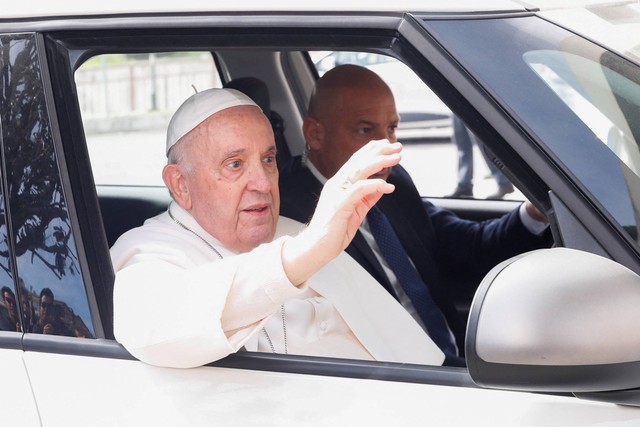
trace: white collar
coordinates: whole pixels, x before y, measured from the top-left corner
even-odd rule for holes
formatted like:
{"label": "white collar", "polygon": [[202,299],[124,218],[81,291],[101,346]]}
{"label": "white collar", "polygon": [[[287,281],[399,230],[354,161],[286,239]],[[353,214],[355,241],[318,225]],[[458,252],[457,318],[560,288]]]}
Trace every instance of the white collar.
{"label": "white collar", "polygon": [[170,211],[174,218],[188,228],[187,232],[191,232],[213,246],[221,254],[223,258],[238,255],[238,253],[226,247],[217,239],[204,230],[191,214],[174,201],[172,201],[167,210],[167,215],[165,220],[170,222],[181,228],[183,228],[173,220],[169,214]]}

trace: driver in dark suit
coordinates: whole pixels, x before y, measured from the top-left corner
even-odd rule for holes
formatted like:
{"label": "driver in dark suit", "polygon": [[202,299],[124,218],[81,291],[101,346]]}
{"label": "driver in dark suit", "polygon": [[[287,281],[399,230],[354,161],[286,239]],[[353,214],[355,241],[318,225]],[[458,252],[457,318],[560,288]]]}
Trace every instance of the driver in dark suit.
{"label": "driver in dark suit", "polygon": [[[446,351],[448,365],[464,365],[463,350],[465,326],[454,306],[454,295],[462,291],[461,286],[476,286],[487,271],[501,261],[522,252],[549,246],[550,240],[545,217],[529,201],[498,219],[480,222],[464,220],[450,212],[423,201],[407,172],[399,165],[377,174],[397,187],[393,193],[383,196],[378,205],[389,221],[411,261],[444,317],[457,346],[456,355]],[[313,213],[323,185],[355,151],[371,140],[380,139],[396,140],[395,132],[399,119],[391,90],[376,74],[365,68],[353,65],[342,65],[331,70],[318,80],[309,105],[309,113],[302,126],[307,145],[305,155],[294,157],[284,167],[280,175],[281,215],[307,223]],[[392,294],[428,332],[428,328],[390,266],[371,232],[368,222],[364,222],[346,251],[356,260]]]}

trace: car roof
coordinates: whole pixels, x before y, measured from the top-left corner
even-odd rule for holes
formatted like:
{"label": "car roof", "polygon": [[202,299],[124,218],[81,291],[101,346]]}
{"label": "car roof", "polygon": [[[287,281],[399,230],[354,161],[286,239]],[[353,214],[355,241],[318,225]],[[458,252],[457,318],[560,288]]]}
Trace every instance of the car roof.
{"label": "car roof", "polygon": [[[252,13],[265,14],[268,20],[268,13],[347,13],[351,14],[402,13],[434,14],[447,16],[463,14],[480,15],[534,13],[575,33],[609,48],[640,63],[640,49],[631,35],[640,32],[640,0],[527,0],[450,0],[446,2],[439,0],[396,0],[392,2],[373,2],[369,0],[326,0],[322,2],[301,2],[297,0],[272,0],[268,2],[256,0],[240,0],[223,2],[207,0],[159,0],[153,3],[146,0],[114,0],[107,2],[89,2],[85,0],[67,0],[63,2],[52,2],[48,0],[30,0],[21,2],[16,1],[3,3],[0,23],[7,25],[6,31],[66,29],[83,24],[85,29],[94,25],[94,19],[110,19],[132,18],[143,18],[154,19],[158,17],[171,19],[170,15],[230,13]],[[102,28],[112,25],[106,21]]]}
{"label": "car roof", "polygon": [[560,6],[558,0],[484,0],[480,3],[476,0],[452,0],[445,2],[441,0],[397,0],[390,2],[373,2],[369,0],[326,0],[322,2],[301,2],[297,0],[272,0],[268,2],[256,0],[241,0],[222,2],[213,2],[209,0],[183,0],[179,2],[163,0],[152,2],[145,0],[118,0],[98,2],[88,2],[84,0],[67,0],[63,2],[53,2],[49,0],[31,0],[26,2],[6,2],[2,7],[2,20],[24,18],[134,14],[190,12],[227,12],[231,11],[280,12],[311,12],[315,11],[356,12],[512,12],[542,9],[555,9],[569,7],[582,7],[606,4],[620,4],[626,2],[618,0],[564,0]]}
{"label": "car roof", "polygon": [[304,2],[288,0],[273,0],[268,2],[256,0],[241,0],[221,2],[206,0],[161,1],[153,2],[146,0],[119,0],[107,2],[89,2],[81,0],[70,0],[63,2],[53,2],[46,0],[34,0],[27,2],[10,2],[3,6],[2,18],[76,15],[81,16],[110,14],[188,12],[264,11],[290,11],[294,12],[321,11],[360,11],[375,12],[470,11],[523,10],[523,7],[510,0],[486,0],[479,6],[477,0],[456,0],[448,2],[442,2],[438,0],[398,0],[391,2],[372,2],[368,0],[326,0],[322,2]]}

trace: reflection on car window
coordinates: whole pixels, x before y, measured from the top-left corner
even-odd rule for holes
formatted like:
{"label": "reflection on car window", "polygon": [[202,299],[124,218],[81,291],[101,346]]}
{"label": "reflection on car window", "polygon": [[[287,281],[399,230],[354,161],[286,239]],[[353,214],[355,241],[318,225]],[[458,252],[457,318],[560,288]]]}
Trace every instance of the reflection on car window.
{"label": "reflection on car window", "polygon": [[[525,61],[576,114],[606,146],[632,170],[636,175],[640,175],[640,152],[638,145],[622,107],[624,103],[619,100],[634,98],[630,103],[640,104],[640,87],[625,77],[589,59],[563,52],[545,50],[528,52],[524,56]],[[580,70],[579,75],[571,70]]]}
{"label": "reflection on car window", "polygon": [[16,306],[22,317],[21,331],[84,337],[95,337],[82,276],[78,267],[77,251],[71,228],[66,202],[62,187],[40,72],[38,55],[34,35],[22,35],[0,36],[0,85],[4,95],[0,102],[0,115],[5,164],[6,188],[2,195],[0,234],[0,283],[17,283]]}
{"label": "reflection on car window", "polygon": [[[484,198],[497,194],[504,181],[511,189],[509,193],[498,198],[523,200],[524,196],[501,175],[485,161],[481,147],[477,144],[469,143],[468,148],[463,154],[454,142],[453,116],[450,110],[416,74],[413,70],[393,57],[369,52],[335,51],[313,51],[309,53],[320,76],[335,66],[346,64],[355,64],[365,67],[377,73],[389,86],[393,93],[401,121],[396,132],[399,141],[405,143],[402,164],[410,174],[421,196],[441,197],[447,195]],[[468,191],[462,194],[456,192],[464,186]]]}
{"label": "reflection on car window", "polygon": [[181,103],[194,92],[213,87],[222,87],[210,52],[178,52],[180,53],[107,54],[94,57],[80,66],[74,75],[85,133],[95,181],[97,185],[135,185],[164,186],[160,172],[166,161],[163,148],[166,140],[166,130],[171,116]]}
{"label": "reflection on car window", "polygon": [[[425,21],[425,25],[462,64],[473,77],[492,89],[492,96],[557,159],[592,197],[594,203],[603,207],[619,225],[625,229],[634,240],[638,238],[640,201],[636,192],[640,185],[637,142],[640,137],[640,71],[637,65],[601,47],[546,21],[529,17],[520,17],[497,20],[434,21]],[[622,30],[629,38],[628,46],[639,46],[640,34]],[[487,45],[493,45],[494,49],[482,49]],[[537,33],[535,39],[527,35]],[[527,31],[517,31],[522,26]]]}
{"label": "reflection on car window", "polygon": [[17,301],[15,293],[11,287],[5,285],[0,288],[0,331],[8,331],[21,332],[22,328],[19,315],[19,310],[17,307]]}

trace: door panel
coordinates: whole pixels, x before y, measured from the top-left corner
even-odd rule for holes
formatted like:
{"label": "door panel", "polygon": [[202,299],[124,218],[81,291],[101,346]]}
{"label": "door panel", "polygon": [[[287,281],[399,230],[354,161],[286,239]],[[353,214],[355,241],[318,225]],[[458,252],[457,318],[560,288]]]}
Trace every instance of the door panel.
{"label": "door panel", "polygon": [[[141,362],[40,353],[26,353],[25,357],[41,412],[43,424],[48,426],[93,425],[256,425],[267,426],[351,424],[356,425],[476,425],[479,420],[491,420],[492,426],[557,425],[560,419],[564,425],[581,425],[596,421],[619,426],[638,416],[638,410],[567,397],[466,388],[267,372],[211,367],[184,370],[152,367]],[[371,405],[383,396],[384,405]]]}
{"label": "door panel", "polygon": [[22,359],[24,353],[20,350],[4,349],[0,349],[0,365],[2,368],[2,378],[0,390],[0,399],[2,411],[0,416],[1,424],[7,426],[40,426],[38,411],[31,389],[29,378]]}

